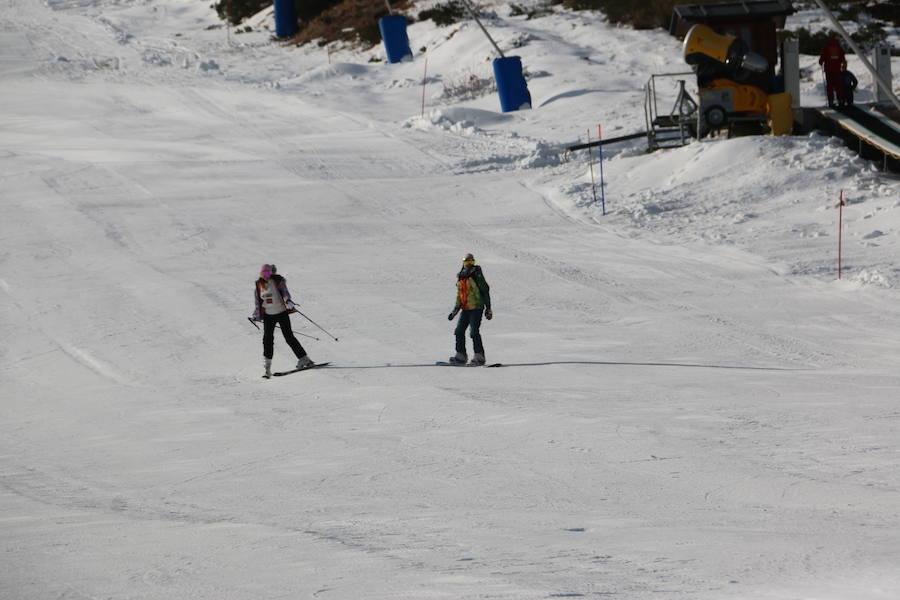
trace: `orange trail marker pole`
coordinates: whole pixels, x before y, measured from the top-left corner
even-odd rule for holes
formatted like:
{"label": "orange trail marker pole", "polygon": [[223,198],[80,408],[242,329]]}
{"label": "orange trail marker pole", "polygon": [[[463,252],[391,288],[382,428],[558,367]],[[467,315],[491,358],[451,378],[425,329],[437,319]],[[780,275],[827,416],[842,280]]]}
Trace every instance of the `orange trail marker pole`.
{"label": "orange trail marker pole", "polygon": [[[589,155],[590,172],[591,176],[592,190],[593,203],[596,204],[596,198],[595,183],[593,167],[593,162],[592,153],[590,147],[588,147]],[[587,138],[588,144],[590,144],[590,129],[588,129],[587,134]]]}

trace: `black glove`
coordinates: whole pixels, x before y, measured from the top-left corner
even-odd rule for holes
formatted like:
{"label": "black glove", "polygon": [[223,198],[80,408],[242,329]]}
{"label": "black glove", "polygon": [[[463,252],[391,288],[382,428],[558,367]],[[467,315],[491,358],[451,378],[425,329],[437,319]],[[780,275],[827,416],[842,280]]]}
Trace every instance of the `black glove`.
{"label": "black glove", "polygon": [[491,320],[493,316],[492,310],[489,307],[485,312],[485,317],[487,320]]}
{"label": "black glove", "polygon": [[448,320],[453,320],[458,313],[460,309],[457,307],[458,308],[454,308],[452,312],[448,315]]}

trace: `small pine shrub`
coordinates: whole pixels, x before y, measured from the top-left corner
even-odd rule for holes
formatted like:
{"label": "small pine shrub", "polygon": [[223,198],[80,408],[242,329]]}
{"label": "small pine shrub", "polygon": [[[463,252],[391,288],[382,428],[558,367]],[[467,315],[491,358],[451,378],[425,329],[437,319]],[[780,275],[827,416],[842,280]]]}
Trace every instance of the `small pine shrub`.
{"label": "small pine shrub", "polygon": [[819,55],[823,47],[828,40],[835,35],[833,32],[823,30],[813,33],[802,27],[796,30],[796,34],[799,42],[799,50],[801,54],[814,55]]}
{"label": "small pine shrub", "polygon": [[364,25],[357,28],[357,33],[361,42],[369,46],[373,46],[382,43],[381,34],[379,24],[376,22]]}
{"label": "small pine shrub", "polygon": [[340,4],[340,0],[295,0],[295,5],[297,9],[298,20],[306,22],[317,17],[328,9]]}
{"label": "small pine shrub", "polygon": [[[219,2],[213,5],[220,17],[233,25],[237,25],[243,20],[255,14],[266,7],[272,5],[272,0],[219,0]],[[341,0],[294,0],[295,9],[299,20],[303,22],[312,20],[331,7],[340,4]]]}
{"label": "small pine shrub", "polygon": [[232,25],[238,25],[245,19],[255,14],[267,6],[272,4],[272,0],[221,0],[213,6],[221,19],[225,20]]}
{"label": "small pine shrub", "polygon": [[421,21],[429,19],[433,20],[438,26],[446,26],[457,22],[463,18],[466,13],[466,9],[462,2],[458,0],[449,0],[448,2],[438,3],[433,8],[423,11],[418,14],[418,20]]}
{"label": "small pine shrub", "polygon": [[442,95],[444,99],[457,101],[462,100],[474,99],[494,91],[495,86],[493,77],[479,75],[467,69],[462,72],[450,77],[443,81],[443,90]]}
{"label": "small pine shrub", "polygon": [[869,6],[866,10],[873,18],[890,23],[895,27],[900,27],[900,4],[893,2],[884,4],[880,4]]}
{"label": "small pine shrub", "polygon": [[510,6],[510,16],[520,16],[525,15],[527,21],[537,16],[549,14],[553,11],[549,7],[551,3],[545,1],[544,6],[540,6],[530,9],[524,8],[518,4],[512,3]]}
{"label": "small pine shrub", "polygon": [[887,41],[887,34],[884,28],[881,24],[872,22],[867,24],[850,36],[863,50],[874,47],[877,44]]}

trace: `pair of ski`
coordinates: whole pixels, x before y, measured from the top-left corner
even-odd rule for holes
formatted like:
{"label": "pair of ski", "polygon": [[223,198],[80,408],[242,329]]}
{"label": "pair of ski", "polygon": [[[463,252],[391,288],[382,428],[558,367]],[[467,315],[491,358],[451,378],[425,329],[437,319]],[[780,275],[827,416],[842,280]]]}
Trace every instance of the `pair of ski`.
{"label": "pair of ski", "polygon": [[[272,373],[270,376],[279,377],[303,371],[326,366],[330,364],[330,362],[325,362],[323,363],[315,363],[311,365],[290,370],[286,371],[276,372]],[[265,375],[261,377],[268,379],[269,377]]]}

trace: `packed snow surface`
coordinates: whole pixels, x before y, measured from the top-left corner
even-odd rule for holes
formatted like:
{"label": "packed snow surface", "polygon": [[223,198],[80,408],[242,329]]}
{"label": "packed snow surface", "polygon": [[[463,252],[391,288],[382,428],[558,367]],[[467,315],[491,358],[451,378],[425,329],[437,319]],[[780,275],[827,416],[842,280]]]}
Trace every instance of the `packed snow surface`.
{"label": "packed snow surface", "polygon": [[[563,151],[598,130],[609,138],[643,130],[643,84],[652,73],[685,71],[678,41],[663,32],[610,27],[600,15],[556,9],[528,20],[499,3],[485,22],[506,52],[523,56],[535,109],[502,115],[490,81],[491,46],[473,23],[410,26],[415,61],[388,66],[380,49],[282,45],[269,39],[263,14],[249,34],[223,29],[206,2],[179,0],[7,0],[0,9],[0,335],[0,597],[11,599],[531,599],[554,598],[822,600],[884,600],[900,598],[900,285],[898,181],[825,136],[715,139],[645,155],[641,139],[605,148],[601,197],[598,156]],[[295,314],[292,321],[311,357],[332,367],[263,381],[260,333],[248,323],[253,279],[263,262],[277,263],[302,311],[340,341]],[[482,327],[490,370],[434,367],[451,354],[455,274],[466,251],[475,253],[490,284],[495,317]],[[815,57],[803,57],[805,105],[823,102]],[[843,272],[837,280],[838,198],[843,191]],[[277,337],[275,368],[290,368],[294,357]]]}

